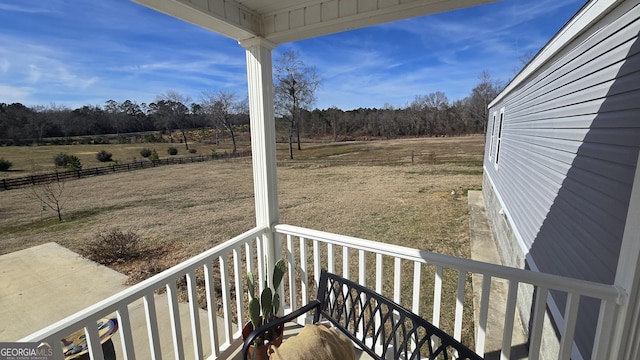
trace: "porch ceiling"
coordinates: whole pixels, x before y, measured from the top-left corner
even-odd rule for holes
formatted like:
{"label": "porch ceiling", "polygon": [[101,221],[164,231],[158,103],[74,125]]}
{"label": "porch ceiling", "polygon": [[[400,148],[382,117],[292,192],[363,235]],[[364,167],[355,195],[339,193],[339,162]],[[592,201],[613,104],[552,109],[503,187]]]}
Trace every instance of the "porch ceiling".
{"label": "porch ceiling", "polygon": [[260,37],[277,44],[295,41],[389,22],[493,2],[498,0],[132,0],[145,6],[213,31],[239,41]]}

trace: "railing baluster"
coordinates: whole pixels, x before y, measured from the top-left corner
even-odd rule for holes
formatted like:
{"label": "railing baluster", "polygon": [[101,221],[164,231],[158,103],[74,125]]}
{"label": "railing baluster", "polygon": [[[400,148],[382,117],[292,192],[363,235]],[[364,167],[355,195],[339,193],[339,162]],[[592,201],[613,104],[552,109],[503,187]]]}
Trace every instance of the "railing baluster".
{"label": "railing baluster", "polygon": [[592,353],[592,359],[596,360],[605,358],[613,355],[613,359],[618,350],[616,349],[609,349],[611,339],[615,335],[614,326],[616,322],[616,316],[617,306],[614,301],[601,300],[598,322],[594,339],[594,345]]}
{"label": "railing baluster", "polygon": [[[256,237],[257,268],[256,271],[258,274],[259,290],[258,294],[261,294],[264,289],[264,284],[265,280],[264,275],[265,266],[266,266],[265,262],[264,251],[265,251],[264,246],[263,236]],[[255,272],[254,275],[255,277]]]}
{"label": "railing baluster", "polygon": [[227,265],[227,256],[228,255],[224,254],[219,257],[220,270],[221,284],[223,308],[223,318],[224,322],[225,338],[226,342],[230,344],[232,341],[232,318],[230,306],[230,299],[228,279],[229,277]]}
{"label": "railing baluster", "polygon": [[484,356],[485,343],[487,330],[488,312],[490,296],[491,283],[492,277],[488,275],[483,276],[480,304],[479,319],[477,331],[476,346],[475,350],[480,356]]}
{"label": "railing baluster", "polygon": [[245,244],[245,257],[246,271],[249,272],[255,273],[253,258],[253,249],[250,242],[246,243]]}
{"label": "railing baluster", "polygon": [[[376,252],[376,293],[382,294],[383,274],[383,270],[384,265],[383,258],[382,254]],[[375,329],[379,329],[382,323],[382,320],[379,313],[375,320]]]}
{"label": "railing baluster", "polygon": [[194,359],[202,359],[204,355],[203,353],[202,338],[199,311],[200,310],[196,285],[196,275],[194,269],[186,274],[187,278],[187,285],[188,291],[191,326],[194,354]]}
{"label": "railing baluster", "polygon": [[88,346],[88,350],[92,360],[104,360],[104,356],[100,340],[97,324],[96,322],[90,321],[90,323],[84,328],[86,337],[86,341]]}
{"label": "railing baluster", "polygon": [[436,270],[435,274],[434,285],[433,314],[432,323],[434,326],[439,327],[440,318],[441,310],[442,290],[443,274],[443,268],[440,266],[436,266]]}
{"label": "railing baluster", "polygon": [[132,330],[130,318],[127,304],[124,304],[122,308],[117,311],[117,317],[120,336],[122,352],[124,360],[135,360],[135,352],[133,339],[132,334]]}
{"label": "railing baluster", "polygon": [[146,318],[149,341],[151,360],[158,360],[162,358],[161,356],[159,336],[155,303],[153,289],[150,294],[146,294],[144,297],[145,314]]}
{"label": "railing baluster", "polygon": [[317,289],[319,284],[320,272],[320,254],[319,243],[317,240],[313,240],[313,248],[314,270],[314,283],[315,287],[313,288]]}
{"label": "railing baluster", "polygon": [[[358,250],[358,274],[359,282],[362,286],[366,286],[367,281],[366,280],[366,268],[367,270],[366,261],[366,255],[364,250]],[[358,331],[360,335],[359,338],[363,339],[366,337],[365,330],[365,321],[361,321],[360,326]],[[366,300],[366,295],[362,293],[358,296],[360,296],[360,304],[364,304]],[[361,311],[360,316],[364,316],[363,313],[365,311],[363,305],[359,305],[360,311]]]}
{"label": "railing baluster", "polygon": [[420,314],[420,301],[421,295],[420,291],[421,287],[421,263],[417,262],[414,262],[413,281],[413,291],[412,308],[412,312],[417,313],[415,314]]}
{"label": "railing baluster", "polygon": [[347,279],[350,279],[350,265],[349,252],[349,248],[345,246],[343,246],[343,257],[342,261],[343,265],[343,277]]}
{"label": "railing baluster", "polygon": [[[420,314],[420,300],[421,296],[420,292],[421,286],[421,262],[414,262],[413,281],[413,291],[412,308],[412,312],[416,314]],[[415,351],[416,347],[415,338],[411,343],[411,348],[410,346],[411,351]]]}
{"label": "railing baluster", "polygon": [[291,311],[292,311],[298,308],[297,301],[297,282],[295,277],[296,271],[296,261],[293,240],[291,235],[287,235],[287,247],[288,265],[289,263],[288,269],[289,291],[290,307]]}
{"label": "railing baluster", "polygon": [[204,266],[205,287],[207,302],[207,307],[208,325],[210,338],[210,342],[213,356],[216,357],[219,355],[219,345],[217,329],[217,315],[216,311],[217,305],[213,291],[214,286],[213,281],[213,270],[211,262],[206,262]]}
{"label": "railing baluster", "polygon": [[380,294],[382,294],[383,272],[383,266],[384,266],[383,262],[383,258],[382,254],[376,252],[376,292]]}
{"label": "railing baluster", "polygon": [[394,260],[394,282],[393,299],[395,303],[401,304],[401,300],[400,296],[402,285],[402,274],[401,259],[397,257]]}
{"label": "railing baluster", "polygon": [[[244,281],[243,283],[244,276],[241,272],[241,249],[238,245],[238,247],[234,247],[232,252],[234,275],[235,296],[236,302],[237,324],[244,324],[246,319],[247,321],[249,315],[245,316],[245,309],[243,293],[244,293]],[[242,325],[238,326],[239,336],[241,335]]]}
{"label": "railing baluster", "polygon": [[572,293],[569,293],[567,298],[564,316],[564,324],[562,332],[558,359],[570,359],[571,355],[576,324],[579,305],[580,296]]}
{"label": "railing baluster", "polygon": [[456,302],[455,314],[454,333],[454,338],[459,341],[461,340],[462,329],[462,325],[464,305],[465,286],[466,278],[466,272],[462,270],[459,270],[458,275],[457,289]]}
{"label": "railing baluster", "polygon": [[509,284],[507,300],[507,304],[505,313],[505,317],[503,329],[503,336],[500,360],[507,360],[510,358],[513,327],[515,319],[515,313],[518,288],[519,282],[510,279]]}
{"label": "railing baluster", "polygon": [[538,360],[540,355],[541,342],[547,301],[548,289],[543,287],[537,287],[533,313],[533,318],[530,336],[530,343],[529,360]]}
{"label": "railing baluster", "polygon": [[300,237],[300,255],[301,277],[301,283],[302,303],[303,305],[309,302],[308,296],[309,292],[308,275],[307,250],[306,240],[304,237]]}
{"label": "railing baluster", "polygon": [[175,281],[171,281],[166,285],[168,304],[169,304],[170,324],[173,339],[174,349],[174,354],[176,359],[184,359],[184,351],[182,339],[181,323],[179,311],[177,289]]}
{"label": "railing baluster", "polygon": [[364,286],[366,286],[366,255],[364,250],[359,250],[358,252],[359,256],[358,260],[359,276],[359,283]]}
{"label": "railing baluster", "polygon": [[327,260],[328,272],[333,273],[335,273],[334,254],[334,251],[333,244],[329,243],[327,245]]}

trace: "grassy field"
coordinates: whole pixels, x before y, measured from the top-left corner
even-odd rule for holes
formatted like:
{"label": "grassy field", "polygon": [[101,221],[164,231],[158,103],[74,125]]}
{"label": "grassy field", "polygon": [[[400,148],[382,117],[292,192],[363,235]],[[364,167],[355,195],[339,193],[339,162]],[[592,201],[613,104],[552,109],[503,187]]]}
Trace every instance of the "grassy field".
{"label": "grassy field", "polygon": [[[423,249],[434,252],[470,258],[467,198],[468,189],[480,189],[482,182],[482,155],[484,138],[480,136],[458,138],[436,138],[326,144],[303,144],[303,150],[296,153],[296,160],[287,160],[286,144],[278,144],[278,166],[280,222],[320,230]],[[138,232],[149,250],[147,258],[113,266],[118,270],[127,274],[135,281],[147,276],[155,270],[166,268],[252,228],[255,223],[251,162],[249,158],[167,166],[66,182],[68,197],[63,212],[64,221],[60,223],[52,210],[43,210],[29,188],[0,192],[0,255],[47,242],[54,241],[74,251],[82,253],[84,244],[94,239],[99,231],[116,227]],[[29,148],[0,148],[2,158],[11,150],[35,149],[44,151],[45,147]],[[51,148],[44,159],[63,150],[73,154],[76,149]],[[122,145],[112,145],[107,149],[115,154]],[[452,323],[443,320],[442,328],[452,327]],[[469,300],[465,313],[472,317]],[[464,333],[467,340],[473,339],[469,330]]]}
{"label": "grassy field", "polygon": [[[26,176],[35,173],[50,172],[57,171],[53,160],[56,155],[60,153],[77,156],[85,169],[109,165],[110,162],[104,163],[96,160],[96,154],[102,150],[112,153],[112,159],[120,163],[146,160],[140,155],[140,151],[144,148],[156,150],[160,158],[170,157],[167,151],[169,147],[174,147],[178,150],[178,154],[171,157],[184,157],[200,155],[211,155],[213,150],[219,154],[226,152],[232,152],[233,147],[230,140],[226,139],[218,145],[202,143],[189,143],[189,148],[197,150],[195,154],[190,154],[183,143],[143,143],[121,144],[98,144],[94,145],[90,144],[45,146],[8,146],[0,147],[0,157],[11,162],[12,166],[9,172],[0,172],[0,179]],[[238,150],[250,150],[248,135],[242,135],[239,140],[241,145]]]}

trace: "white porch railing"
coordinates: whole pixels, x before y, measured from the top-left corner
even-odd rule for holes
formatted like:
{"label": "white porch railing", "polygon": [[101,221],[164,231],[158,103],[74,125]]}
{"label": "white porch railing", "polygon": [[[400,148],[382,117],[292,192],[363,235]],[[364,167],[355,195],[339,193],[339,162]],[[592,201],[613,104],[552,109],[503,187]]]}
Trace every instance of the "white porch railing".
{"label": "white porch railing", "polygon": [[[96,324],[99,319],[116,315],[119,323],[119,337],[122,348],[115,351],[125,359],[161,359],[165,357],[180,359],[185,358],[184,338],[190,339],[195,359],[201,359],[207,356],[215,358],[235,349],[231,346],[241,335],[237,323],[243,323],[245,306],[243,302],[244,284],[247,269],[253,269],[254,259],[258,259],[257,267],[262,269],[263,249],[262,245],[268,228],[256,228],[241,235],[154,276],[92,306],[19,340],[23,342],[46,341],[52,348],[56,359],[62,358],[63,351],[60,339],[80,329],[84,328],[92,360],[104,360]],[[184,335],[179,312],[179,284],[186,282],[188,300],[190,336]],[[145,329],[147,334],[136,334],[130,318],[130,310],[141,300],[145,311]],[[203,275],[205,288],[206,314],[206,324],[201,324],[201,312],[196,281],[200,270]],[[156,305],[155,294],[157,290],[166,290],[168,302],[168,314],[160,314]],[[160,331],[171,332],[173,355],[161,352],[161,348],[167,345],[161,343]],[[139,344],[133,341],[141,335],[148,337],[149,349],[141,349]],[[169,328],[163,329],[158,326],[158,317],[167,316],[171,319]],[[205,354],[203,348],[205,341],[211,350],[211,354]],[[216,316],[217,305],[221,303],[222,317]],[[220,279],[214,275],[214,269],[217,265]],[[231,288],[242,290],[232,294]],[[234,306],[238,311],[231,311]]]}
{"label": "white porch railing", "polygon": [[[288,277],[283,288],[284,311],[288,312],[307,303],[313,295],[322,268],[370,287],[448,331],[447,319],[453,319],[453,336],[461,341],[464,329],[475,328],[465,322],[465,290],[468,286],[470,274],[479,274],[484,278],[475,345],[476,352],[483,355],[489,304],[489,289],[492,278],[506,279],[509,283],[501,358],[508,358],[512,346],[511,335],[519,288],[523,284],[535,287],[538,294],[532,305],[529,359],[539,359],[547,293],[551,291],[565,292],[568,297],[561,334],[559,359],[568,359],[571,353],[580,297],[586,296],[600,300],[600,318],[594,342],[593,358],[605,358],[612,326],[613,314],[625,300],[625,294],[614,287],[457,258],[414,249],[285,225],[276,225],[275,247],[276,255],[280,250],[289,263]],[[162,358],[161,348],[168,345],[161,342],[160,331],[171,331],[170,350],[178,360],[193,352],[195,358],[227,358],[240,344],[240,324],[245,323],[246,271],[262,269],[268,228],[255,228],[107,299],[18,341],[44,341],[50,344],[56,354],[63,354],[60,339],[80,329],[85,330],[93,359],[103,360],[96,323],[101,318],[116,315],[119,321],[120,346],[115,351],[125,359],[144,358]],[[144,337],[148,339],[148,347],[133,340],[141,335],[136,334],[130,318],[130,308],[141,301],[145,311]],[[164,288],[167,293],[170,328],[159,328],[155,291]],[[188,297],[189,325],[181,324],[179,313],[179,293],[185,281]],[[206,309],[205,321],[201,323],[202,304]],[[198,291],[197,283],[204,284],[204,294]],[[455,285],[450,290],[446,285],[452,278]],[[447,303],[455,301],[455,306],[447,307]],[[425,314],[429,307],[431,318]],[[189,344],[193,350],[184,351]],[[183,334],[183,326],[190,332]]]}
{"label": "white porch railing", "polygon": [[[521,286],[532,286],[536,290],[530,315],[532,327],[529,336],[529,360],[540,359],[547,297],[551,290],[567,294],[567,302],[560,330],[558,359],[568,359],[572,356],[575,328],[579,313],[580,297],[594,298],[600,302],[600,314],[593,344],[592,359],[608,359],[609,342],[613,327],[612,320],[618,307],[626,301],[626,294],[617,287],[507,267],[433,253],[423,250],[408,248],[286,225],[276,225],[276,232],[287,238],[283,245],[290,264],[295,264],[301,275],[297,283],[293,281],[293,272],[289,271],[289,295],[293,307],[299,306],[294,295],[298,288],[302,294],[302,302],[306,304],[309,285],[305,282],[306,276],[312,269],[315,282],[317,284],[321,268],[358,282],[375,290],[425,318],[435,325],[441,327],[441,319],[454,319],[453,337],[464,343],[462,336],[463,329],[475,327],[463,323],[465,294],[470,274],[483,276],[478,325],[475,329],[475,352],[484,357],[488,311],[490,304],[490,290],[492,279],[505,279],[509,283],[502,335],[501,359],[509,359],[512,346],[512,336],[517,302],[522,295],[518,290]],[[454,277],[455,289],[447,289],[443,280],[447,275]],[[431,319],[420,305],[425,303],[433,304]],[[455,300],[455,308],[443,314],[444,304]],[[313,267],[308,263],[309,259],[313,260]]]}

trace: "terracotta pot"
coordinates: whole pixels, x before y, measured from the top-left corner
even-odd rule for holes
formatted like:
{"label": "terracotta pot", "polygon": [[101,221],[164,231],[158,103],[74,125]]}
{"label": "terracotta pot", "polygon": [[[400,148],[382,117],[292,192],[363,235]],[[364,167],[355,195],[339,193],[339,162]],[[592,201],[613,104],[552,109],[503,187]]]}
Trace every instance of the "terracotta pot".
{"label": "terracotta pot", "polygon": [[[265,341],[263,345],[258,345],[257,349],[256,360],[265,360],[269,358],[268,350],[270,345],[279,346],[282,344],[284,331],[284,324],[280,324],[276,329],[278,336],[274,339],[270,341]],[[244,326],[242,331],[243,341],[254,330],[253,325],[249,320]],[[254,345],[250,345],[248,352],[248,358],[253,359],[252,355],[255,347]]]}

